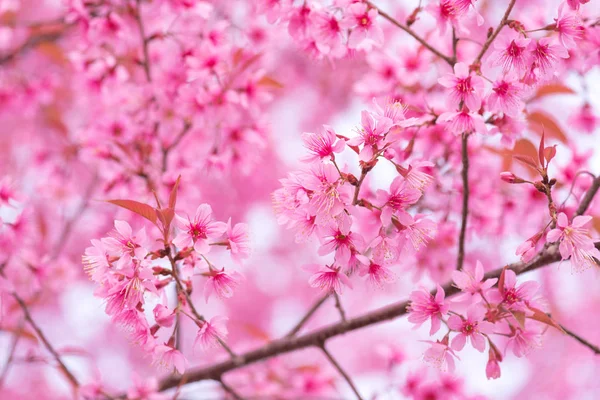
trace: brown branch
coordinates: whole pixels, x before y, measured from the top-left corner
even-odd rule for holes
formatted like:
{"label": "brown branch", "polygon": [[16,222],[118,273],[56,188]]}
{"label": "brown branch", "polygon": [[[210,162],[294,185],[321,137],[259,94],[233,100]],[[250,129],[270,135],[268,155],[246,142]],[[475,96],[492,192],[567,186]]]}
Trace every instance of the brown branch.
{"label": "brown branch", "polygon": [[308,311],[302,318],[294,327],[285,337],[288,338],[295,336],[306,323],[312,316],[330,296],[332,294],[328,293],[320,298]]}
{"label": "brown branch", "polygon": [[[208,379],[217,380],[225,373],[269,358],[309,347],[320,347],[328,339],[356,330],[405,315],[407,311],[408,301],[403,301],[386,306],[351,319],[327,326],[310,333],[297,337],[286,337],[269,343],[262,347],[247,352],[238,356],[236,360],[229,360],[219,363],[187,372],[184,376],[189,383]],[[561,260],[557,245],[553,244],[543,250],[529,263],[518,262],[506,266],[517,274],[531,271]],[[160,390],[163,391],[177,386],[180,380],[173,377],[168,377],[160,382]],[[459,289],[450,282],[443,286],[447,296],[459,293]],[[503,268],[486,273],[486,279],[499,277],[504,269]],[[600,249],[600,241],[595,246]]]}
{"label": "brown branch", "polygon": [[346,321],[346,314],[341,303],[341,300],[339,294],[336,292],[334,292],[335,304],[335,306],[338,310],[342,321]]}
{"label": "brown branch", "polygon": [[509,5],[503,17],[495,31],[488,38],[484,44],[480,52],[473,63],[475,65],[479,65],[482,58],[488,50],[493,41],[494,41],[504,26],[507,24],[508,18],[517,0],[511,0]]}
{"label": "brown branch", "polygon": [[363,400],[354,383],[349,375],[333,357],[326,348],[323,343],[321,349],[326,356],[330,362],[338,371],[343,377],[351,388],[358,400]]}
{"label": "brown branch", "polygon": [[62,360],[60,356],[46,337],[43,332],[33,319],[26,304],[20,297],[17,293],[12,293],[13,296],[21,308],[24,314],[26,321],[29,323],[45,346],[48,352],[50,352],[54,359],[58,363],[59,367],[67,378],[74,387],[79,387],[79,383],[75,376],[71,372],[67,367]]}
{"label": "brown branch", "polygon": [[565,333],[570,336],[576,340],[580,343],[592,350],[596,355],[600,354],[600,347],[597,346],[584,339],[578,335],[564,327],[564,325],[560,325],[560,326]]}
{"label": "brown branch", "polygon": [[83,197],[83,201],[70,219],[65,224],[53,249],[51,260],[55,260],[60,254],[64,248],[73,229],[76,223],[81,217],[89,206],[92,195],[99,181],[99,177],[96,173],[93,178],[91,183],[88,186]]}
{"label": "brown branch", "polygon": [[371,8],[376,9],[381,16],[386,19],[394,25],[407,33],[420,43],[424,47],[437,56],[442,59],[447,63],[452,66],[454,65],[452,58],[448,57],[432,46],[424,39],[406,25],[403,24],[376,6],[370,1],[365,1]]}
{"label": "brown branch", "polygon": [[462,138],[462,180],[463,186],[461,227],[459,237],[457,263],[456,269],[458,270],[462,268],[464,260],[465,250],[465,239],[467,226],[469,197],[470,193],[468,175],[469,168],[468,147],[468,133],[463,133]]}
{"label": "brown branch", "polygon": [[579,216],[585,213],[595,196],[600,188],[600,175],[594,179],[591,186],[586,193],[584,197],[580,203],[576,211],[576,216]]}
{"label": "brown branch", "polygon": [[146,78],[148,82],[152,82],[151,68],[150,66],[148,46],[148,41],[146,37],[143,22],[141,18],[141,0],[136,0],[136,4],[135,17],[137,24],[142,43],[144,61],[143,59],[142,63]]}
{"label": "brown branch", "polygon": [[168,165],[168,157],[171,151],[177,146],[178,146],[181,141],[190,130],[192,126],[192,124],[186,121],[182,130],[171,144],[167,146],[162,149],[162,173],[166,172]]}
{"label": "brown branch", "polygon": [[11,345],[11,348],[6,362],[2,369],[2,371],[0,374],[0,388],[2,387],[7,376],[11,366],[14,360],[15,352],[16,354],[16,349],[20,340],[23,330],[24,320],[19,324],[19,328],[15,331]]}
{"label": "brown branch", "polygon": [[242,396],[237,393],[234,389],[227,384],[221,379],[219,379],[219,382],[223,389],[236,400],[244,400]]}
{"label": "brown branch", "polygon": [[[176,264],[174,259],[170,252],[168,252],[167,255],[172,267],[172,275],[175,281],[180,293],[184,294],[187,303],[194,317],[198,319],[199,321],[206,322],[206,319],[197,311],[187,290],[183,285],[181,281],[178,276]],[[237,361],[237,356],[232,350],[221,338],[217,337],[219,343],[229,354],[231,356],[232,360]]]}
{"label": "brown branch", "polygon": [[365,179],[368,172],[368,170],[364,168],[361,169],[361,174],[356,185],[354,195],[353,197],[352,204],[355,205],[358,203],[358,200],[360,189]]}

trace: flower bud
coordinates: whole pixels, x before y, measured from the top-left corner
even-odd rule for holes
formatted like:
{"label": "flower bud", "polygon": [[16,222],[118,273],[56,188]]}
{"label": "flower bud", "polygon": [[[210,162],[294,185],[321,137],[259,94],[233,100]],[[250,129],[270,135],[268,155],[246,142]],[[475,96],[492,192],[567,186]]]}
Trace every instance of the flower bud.
{"label": "flower bud", "polygon": [[521,178],[515,175],[515,174],[511,172],[506,171],[499,174],[502,180],[508,183],[514,184],[518,184],[523,183],[526,181]]}

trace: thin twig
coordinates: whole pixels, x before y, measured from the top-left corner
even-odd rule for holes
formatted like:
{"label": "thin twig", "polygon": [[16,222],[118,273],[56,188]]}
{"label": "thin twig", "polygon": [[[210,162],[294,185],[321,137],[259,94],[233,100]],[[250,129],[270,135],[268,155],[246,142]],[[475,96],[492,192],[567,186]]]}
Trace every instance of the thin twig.
{"label": "thin twig", "polygon": [[592,350],[596,355],[600,354],[600,347],[597,346],[591,343],[580,336],[571,331],[564,327],[564,325],[560,325],[560,326],[565,333],[570,336],[576,340],[580,343]]}
{"label": "thin twig", "polygon": [[27,321],[35,331],[37,335],[43,343],[46,348],[52,355],[62,371],[74,387],[78,387],[79,383],[75,376],[71,372],[67,367],[62,360],[60,356],[46,337],[43,332],[33,319],[26,304],[20,297],[17,293],[12,293],[13,296],[21,308]]}
{"label": "thin twig", "polygon": [[141,18],[141,0],[136,0],[136,8],[135,17],[141,39],[143,51],[143,55],[144,59],[142,63],[147,81],[152,82],[151,68],[149,59],[148,42],[145,33],[143,22]]}
{"label": "thin twig", "polygon": [[468,172],[469,170],[468,143],[468,133],[463,133],[462,138],[462,180],[463,186],[461,227],[459,237],[457,263],[456,269],[460,270],[463,266],[465,251],[465,240],[468,216],[469,198],[470,193]]}
{"label": "thin twig", "polygon": [[506,25],[509,16],[517,0],[511,0],[509,5],[503,17],[495,31],[488,38],[484,44],[480,52],[476,58],[473,64],[476,65],[480,64],[482,58],[488,50],[493,41],[494,41],[502,29]]}
{"label": "thin twig", "polygon": [[356,396],[358,400],[363,400],[363,399],[351,378],[349,375],[333,357],[329,352],[323,344],[321,348],[323,352],[326,356],[330,362],[338,371],[344,378]]}
{"label": "thin twig", "polygon": [[370,1],[366,1],[364,2],[374,9],[376,9],[381,16],[386,19],[394,25],[401,29],[407,33],[415,39],[422,45],[431,52],[448,63],[448,64],[452,66],[454,65],[453,60],[449,57],[443,54],[438,50],[432,46],[409,27],[403,24],[376,6]]}
{"label": "thin twig", "polygon": [[[167,255],[172,267],[172,275],[175,281],[180,293],[184,294],[187,303],[191,311],[195,318],[202,322],[206,322],[206,319],[197,311],[187,290],[183,285],[178,276],[176,269],[176,263],[170,252]],[[237,360],[237,356],[232,350],[221,338],[217,337],[217,339],[221,346],[228,352],[232,359]]]}
{"label": "thin twig", "polygon": [[182,130],[171,144],[167,146],[162,149],[162,173],[166,172],[168,165],[168,157],[170,153],[181,141],[190,130],[192,126],[192,124],[186,121]]}
{"label": "thin twig", "polygon": [[23,331],[23,327],[24,323],[21,322],[13,337],[10,350],[9,355],[0,375],[0,388],[2,387],[5,380],[7,376],[11,366],[14,360],[14,354],[15,356],[17,346],[21,337]]}
{"label": "thin twig", "polygon": [[295,336],[300,330],[307,322],[312,316],[330,296],[330,292],[320,298],[308,311],[302,318],[285,337],[288,338]]}
{"label": "thin twig", "polygon": [[352,202],[353,205],[356,205],[358,203],[358,199],[360,191],[360,189],[365,179],[368,172],[368,170],[364,168],[361,170],[361,174],[356,185],[354,194]]}
{"label": "thin twig", "polygon": [[346,322],[346,314],[341,303],[340,297],[338,293],[336,292],[334,292],[335,304],[335,306],[338,310],[342,321]]}
{"label": "thin twig", "polygon": [[236,392],[232,387],[227,384],[221,379],[218,380],[223,389],[235,399],[238,400],[243,400],[243,397]]}
{"label": "thin twig", "polygon": [[[269,358],[309,347],[319,347],[330,338],[339,336],[349,332],[406,315],[409,301],[401,301],[348,320],[327,326],[310,333],[296,337],[288,337],[273,341],[257,349],[249,351],[238,356],[236,360],[228,360],[202,368],[191,370],[184,375],[189,383],[210,379],[217,380],[225,373]],[[513,270],[517,275],[540,268],[561,260],[557,245],[553,244],[541,251],[533,260],[528,263],[519,262],[508,265],[507,268]],[[176,387],[180,380],[173,377],[166,377],[159,385],[161,391]],[[442,287],[448,297],[461,292],[452,282],[448,282]],[[484,279],[498,278],[504,269],[500,268],[486,274]],[[595,246],[600,249],[600,241]]]}
{"label": "thin twig", "polygon": [[594,179],[591,186],[586,193],[584,197],[580,203],[576,211],[576,216],[584,214],[590,205],[595,196],[600,188],[600,175]]}

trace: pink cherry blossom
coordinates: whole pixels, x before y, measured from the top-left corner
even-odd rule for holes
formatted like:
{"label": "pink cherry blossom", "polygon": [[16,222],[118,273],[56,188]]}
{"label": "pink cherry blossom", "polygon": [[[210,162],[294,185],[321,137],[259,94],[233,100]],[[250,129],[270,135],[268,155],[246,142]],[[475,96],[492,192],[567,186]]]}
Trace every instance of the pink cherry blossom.
{"label": "pink cherry blossom", "polygon": [[421,195],[420,191],[409,186],[407,180],[401,176],[395,178],[390,187],[390,191],[378,190],[377,196],[382,208],[381,219],[385,224],[390,224],[394,216],[398,218],[400,222],[406,222],[407,226],[411,221],[410,215],[406,211],[407,207],[417,202]]}
{"label": "pink cherry blossom", "polygon": [[526,329],[516,328],[510,338],[507,344],[507,349],[510,347],[516,357],[522,357],[528,354],[532,350],[541,346],[541,335],[537,330],[533,329]]}
{"label": "pink cherry blossom", "polygon": [[450,346],[448,346],[447,341],[438,341],[436,342],[428,342],[432,344],[429,349],[424,353],[424,361],[431,364],[436,368],[442,371],[452,373],[455,371],[455,359],[458,359],[458,357]]}
{"label": "pink cherry blossom", "polygon": [[334,153],[339,153],[344,150],[345,142],[337,139],[335,133],[331,127],[324,125],[318,133],[303,133],[302,138],[305,146],[312,154],[302,159],[307,162],[312,162],[320,160],[330,156],[334,156]]}
{"label": "pink cherry blossom", "polygon": [[199,253],[204,254],[210,252],[210,245],[209,240],[218,238],[226,231],[226,225],[222,222],[212,221],[212,209],[210,205],[206,204],[201,204],[197,209],[193,219],[186,219],[177,215],[175,217],[179,227],[182,231],[176,236],[173,242],[179,248],[193,247]]}
{"label": "pink cherry blossom", "polygon": [[196,338],[194,342],[194,346],[200,345],[201,348],[205,350],[219,345],[219,340],[226,340],[228,332],[226,325],[228,318],[224,316],[216,316],[207,321],[204,322],[199,329]]}
{"label": "pink cherry blossom", "polygon": [[426,321],[431,319],[431,324],[430,335],[432,335],[440,329],[441,325],[441,318],[446,314],[449,309],[449,305],[444,302],[445,293],[442,287],[437,284],[437,291],[435,297],[424,288],[411,292],[409,297],[410,303],[408,307],[409,314],[408,321],[415,324],[415,328],[419,327]]}
{"label": "pink cherry blossom", "polygon": [[376,19],[378,12],[376,8],[371,8],[365,3],[359,2],[355,2],[348,7],[348,13],[343,22],[345,27],[352,28],[348,40],[348,46],[351,48],[364,49],[369,50],[373,45],[378,46],[383,43],[383,32],[380,26],[376,23]]}
{"label": "pink cherry blossom", "polygon": [[364,145],[360,153],[360,159],[363,161],[369,161],[380,148],[383,142],[384,136],[390,129],[392,125],[392,120],[386,117],[380,117],[375,120],[372,114],[367,111],[362,111],[361,116],[361,126],[358,130],[358,135],[347,142],[352,146],[357,146]]}
{"label": "pink cherry blossom", "polygon": [[312,287],[319,288],[327,292],[334,292],[340,294],[342,293],[342,285],[346,286],[352,289],[352,283],[345,273],[341,272],[341,268],[312,264],[304,266],[304,269],[312,274],[309,280],[309,285]]}
{"label": "pink cherry blossom", "polygon": [[153,349],[153,354],[157,363],[162,366],[169,369],[174,367],[179,374],[183,374],[187,368],[188,362],[182,353],[174,348],[170,346],[166,345],[158,345]]}
{"label": "pink cherry blossom", "polygon": [[454,301],[458,302],[469,301],[478,303],[489,289],[496,284],[498,278],[493,278],[484,280],[484,270],[481,262],[477,261],[474,273],[462,270],[463,271],[452,271],[452,278],[455,284],[463,293],[453,299]]}
{"label": "pink cherry blossom", "polygon": [[487,99],[490,110],[491,111],[504,113],[510,116],[516,116],[521,112],[524,106],[523,98],[523,91],[521,85],[516,81],[505,77],[495,82],[494,82],[492,90]]}
{"label": "pink cherry blossom", "polygon": [[589,268],[599,266],[596,260],[600,259],[600,251],[596,248],[588,230],[583,227],[592,220],[592,216],[576,216],[569,225],[567,216],[563,213],[559,213],[557,220],[557,227],[547,233],[547,240],[550,242],[560,242],[559,247],[560,253],[563,260],[570,258],[574,271],[579,272]]}
{"label": "pink cherry blossom", "polygon": [[454,350],[459,351],[463,349],[467,340],[469,340],[475,349],[482,353],[485,349],[485,338],[482,334],[492,334],[495,326],[491,323],[483,320],[486,311],[484,307],[476,305],[472,305],[467,311],[467,318],[461,316],[451,315],[448,320],[448,327],[459,333],[451,340],[451,346]]}
{"label": "pink cherry blossom", "polygon": [[478,76],[470,74],[468,66],[464,63],[457,63],[454,67],[454,74],[447,74],[437,81],[443,86],[450,89],[450,94],[449,98],[451,106],[458,107],[459,103],[463,103],[473,110],[479,110],[481,103],[481,93],[483,89],[484,83],[483,79]]}
{"label": "pink cherry blossom", "polygon": [[232,258],[239,263],[244,259],[247,259],[251,254],[251,244],[248,225],[244,223],[239,223],[232,226],[231,219],[229,219],[226,226],[225,238],[226,246],[231,252]]}
{"label": "pink cherry blossom", "polygon": [[211,271],[209,274],[209,278],[206,282],[204,288],[204,298],[207,303],[209,298],[214,292],[219,298],[231,298],[233,295],[235,290],[243,279],[243,276],[237,271],[226,271],[223,269],[220,271]]}
{"label": "pink cherry blossom", "polygon": [[559,38],[563,46],[567,49],[572,48],[576,46],[576,41],[580,40],[583,37],[585,30],[579,14],[565,7],[565,3],[563,3],[558,10],[558,17],[556,20],[556,30],[559,34]]}
{"label": "pink cherry blossom", "polygon": [[519,73],[525,72],[529,66],[531,61],[531,54],[528,49],[531,39],[523,37],[516,33],[512,32],[494,41],[494,47],[495,51],[491,54],[489,59],[492,64],[502,66],[504,72],[515,71]]}

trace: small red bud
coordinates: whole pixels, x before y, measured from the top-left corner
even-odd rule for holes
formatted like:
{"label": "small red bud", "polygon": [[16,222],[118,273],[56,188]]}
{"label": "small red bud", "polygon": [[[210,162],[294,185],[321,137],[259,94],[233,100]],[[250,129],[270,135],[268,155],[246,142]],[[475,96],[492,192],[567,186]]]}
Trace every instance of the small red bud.
{"label": "small red bud", "polygon": [[526,182],[526,181],[512,173],[512,172],[505,171],[500,174],[501,179],[506,182],[512,184],[518,184]]}

